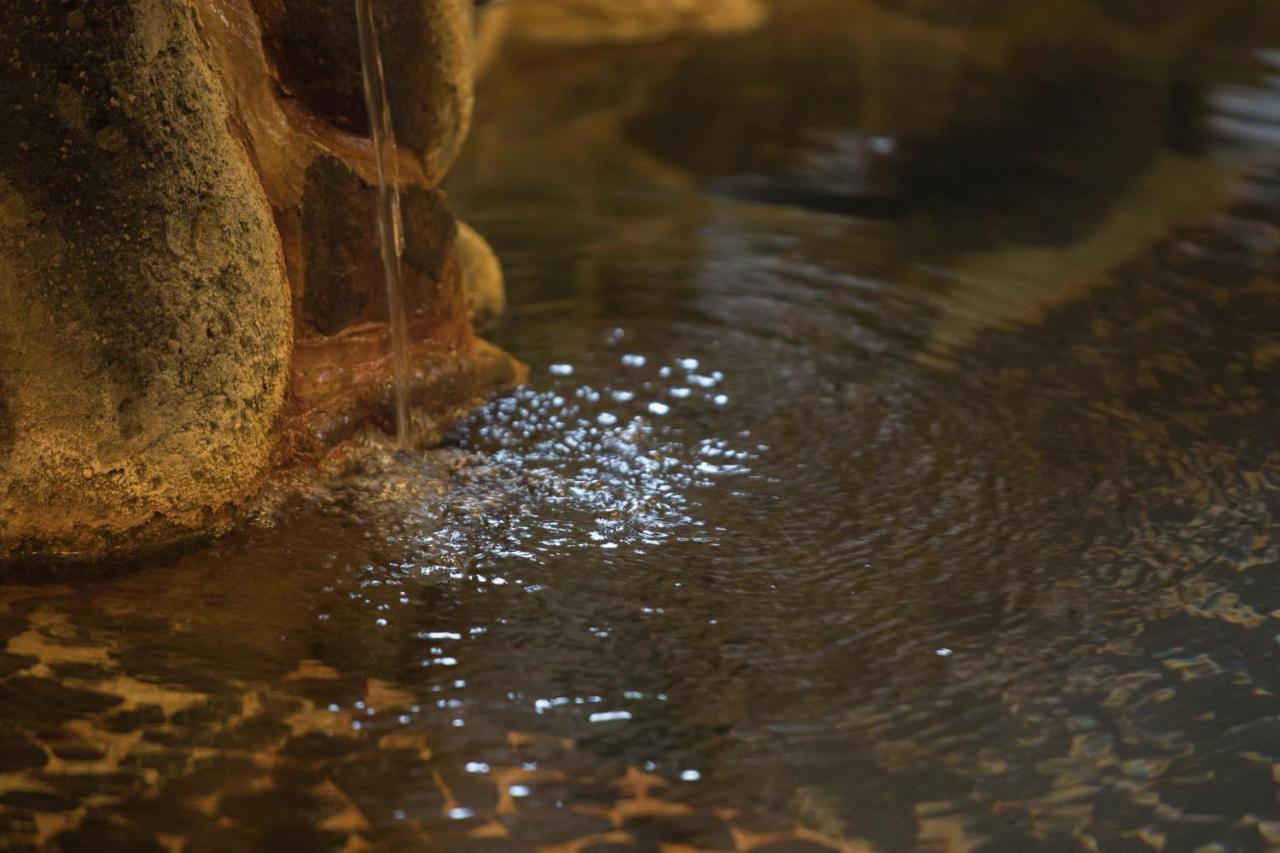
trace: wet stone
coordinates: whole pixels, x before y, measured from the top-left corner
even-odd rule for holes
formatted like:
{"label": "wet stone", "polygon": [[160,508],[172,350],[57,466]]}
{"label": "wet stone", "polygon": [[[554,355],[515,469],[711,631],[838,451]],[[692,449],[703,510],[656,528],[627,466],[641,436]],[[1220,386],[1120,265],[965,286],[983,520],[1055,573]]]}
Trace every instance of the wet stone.
{"label": "wet stone", "polygon": [[[1102,827],[1091,834],[1095,849],[1110,851],[1117,853],[1148,853],[1155,848],[1146,842],[1134,830],[1122,833],[1108,827]],[[1074,853],[1083,849],[1079,842],[1073,843],[1071,839],[1059,837],[1052,846],[1053,853]],[[989,846],[983,848],[981,853],[992,853],[1013,848]],[[1196,850],[1199,845],[1193,844],[1185,847],[1179,846],[1172,848],[1178,850]],[[1041,845],[1037,845],[1031,849],[1041,849]],[[1048,849],[1048,845],[1043,845]]]}
{"label": "wet stone", "polygon": [[432,782],[429,771],[420,761],[410,764],[390,760],[394,755],[379,753],[368,759],[336,767],[333,777],[335,783],[344,790],[372,823],[392,823],[397,809],[409,814],[429,815],[440,814],[445,802],[443,795]]}
{"label": "wet stone", "polygon": [[319,760],[340,758],[359,748],[362,744],[357,739],[339,735],[329,735],[313,733],[290,739],[280,753],[288,757],[306,760]]}
{"label": "wet stone", "polygon": [[110,677],[110,671],[106,668],[95,664],[75,663],[59,663],[53,665],[52,669],[60,679],[75,679],[89,681],[103,680]]}
{"label": "wet stone", "polygon": [[564,844],[575,839],[610,832],[614,828],[608,818],[574,814],[566,810],[559,810],[553,813],[522,814],[502,819],[512,838],[524,843],[538,845]]}
{"label": "wet stone", "polygon": [[79,799],[64,794],[45,791],[34,791],[16,790],[0,794],[0,805],[36,812],[62,812],[71,810],[79,806]]}
{"label": "wet stone", "polygon": [[460,804],[478,813],[490,812],[496,807],[499,793],[490,779],[483,775],[440,770],[441,777]]}
{"label": "wet stone", "polygon": [[521,761],[536,762],[540,764],[556,761],[588,761],[586,757],[576,753],[568,752],[556,741],[549,739],[544,740],[534,739],[522,744],[515,750]]}
{"label": "wet stone", "polygon": [[26,676],[19,676],[0,683],[0,718],[10,721],[28,721],[47,722],[51,720],[67,720],[102,711],[123,703],[121,697],[67,687],[46,679]]}
{"label": "wet stone", "polygon": [[[1252,827],[1247,827],[1242,833],[1237,826],[1233,832],[1227,820],[1215,821],[1202,819],[1201,823],[1181,826],[1172,822],[1153,820],[1145,828],[1137,828],[1126,840],[1130,844],[1109,846],[1104,838],[1099,838],[1099,849],[1107,850],[1115,849],[1124,853],[1130,849],[1138,853],[1149,853],[1153,850],[1174,851],[1188,850],[1197,853],[1214,853],[1213,844],[1223,845],[1216,850],[1223,851],[1275,850],[1274,845],[1258,846],[1258,832]],[[1057,848],[1065,853],[1079,849],[1069,847],[1064,843]]]}
{"label": "wet stone", "polygon": [[19,811],[12,811],[0,809],[0,837],[7,838],[12,838],[19,835],[26,835],[34,832],[36,827],[34,819],[31,813],[25,810]]}
{"label": "wet stone", "polygon": [[1008,829],[999,831],[987,836],[985,841],[975,849],[974,853],[998,853],[998,851],[1027,850],[1037,849],[1037,841],[1026,826],[1015,829]]}
{"label": "wet stone", "polygon": [[1234,728],[1222,734],[1220,742],[1221,748],[1239,752],[1251,751],[1275,756],[1280,754],[1280,718],[1270,716]]}
{"label": "wet stone", "polygon": [[566,753],[561,753],[558,758],[544,759],[531,759],[524,757],[525,751],[521,750],[523,761],[533,760],[540,766],[553,766],[573,776],[589,777],[605,784],[622,779],[627,769],[625,764],[616,759],[602,759],[598,752],[588,748],[586,743],[580,745],[580,749]]}
{"label": "wet stone", "polygon": [[[183,657],[145,646],[136,646],[119,650],[119,666],[125,672],[146,673],[149,679],[196,693],[215,695],[226,690],[225,680],[207,671],[207,661]],[[230,700],[219,702],[221,708],[228,712],[234,712],[239,706]]]}
{"label": "wet stone", "polygon": [[174,750],[161,749],[129,754],[122,759],[119,765],[122,770],[127,769],[148,769],[157,771],[162,777],[173,778],[183,774],[189,761],[189,756],[184,750]]}
{"label": "wet stone", "polygon": [[169,730],[153,730],[143,732],[143,741],[148,744],[179,749],[189,746],[189,738],[177,731]]}
{"label": "wet stone", "polygon": [[735,820],[735,824],[745,831],[756,834],[783,832],[791,829],[791,822],[783,816],[772,811],[754,809]]}
{"label": "wet stone", "polygon": [[35,658],[0,651],[0,678],[6,677],[21,670],[25,669],[37,663]]}
{"label": "wet stone", "polygon": [[175,727],[196,732],[203,726],[218,727],[227,720],[236,716],[240,710],[239,702],[224,698],[214,698],[200,705],[173,714],[171,720]]}
{"label": "wet stone", "polygon": [[328,832],[308,827],[283,827],[264,829],[253,827],[224,827],[193,835],[184,849],[184,853],[262,853],[266,851],[288,851],[292,853],[339,853],[345,848],[346,836],[340,833]]}
{"label": "wet stone", "polygon": [[592,844],[582,848],[582,853],[656,853],[662,848],[651,842],[643,842],[637,841],[633,843],[624,843],[605,842]]}
{"label": "wet stone", "polygon": [[60,744],[52,747],[53,754],[58,758],[64,761],[76,762],[83,761],[98,761],[104,757],[105,753],[95,747],[86,744],[74,743],[72,744]]}
{"label": "wet stone", "polygon": [[337,704],[346,708],[364,697],[367,685],[364,679],[347,675],[341,675],[336,679],[303,679],[291,684],[291,691],[300,697],[310,701],[318,707],[324,707],[330,704]]}
{"label": "wet stone", "polygon": [[209,737],[202,744],[219,750],[256,750],[276,743],[289,733],[289,727],[281,722],[265,717],[256,717],[225,731]]}
{"label": "wet stone", "polygon": [[178,728],[166,727],[148,728],[143,731],[143,741],[149,744],[181,750],[188,750],[194,747],[204,747],[208,746],[209,733],[205,732],[194,733]]}
{"label": "wet stone", "polygon": [[227,827],[212,829],[196,833],[190,836],[184,848],[185,853],[256,853],[262,849],[258,833],[244,827]]}
{"label": "wet stone", "polygon": [[164,853],[164,849],[153,835],[143,831],[110,823],[95,815],[90,815],[77,829],[59,834],[53,841],[53,848],[66,853],[154,853]]}
{"label": "wet stone", "polygon": [[[365,831],[353,836],[363,840],[376,839],[377,849],[382,853],[416,853],[424,847],[421,832],[402,823],[385,826],[381,826],[374,830]],[[433,840],[438,837],[432,834]]]}
{"label": "wet stone", "polygon": [[81,797],[98,795],[123,796],[144,784],[142,777],[133,773],[121,772],[100,774],[82,773],[75,773],[63,775],[47,775],[42,777],[42,781],[55,786],[73,795]]}
{"label": "wet stone", "polygon": [[1034,828],[1031,816],[1022,810],[1006,809],[997,814],[982,814],[972,821],[972,834],[989,839],[982,849],[992,845],[992,850],[1005,850],[1026,849],[1034,845],[1031,839]]}
{"label": "wet stone", "polygon": [[[12,841],[8,842],[4,849],[6,853],[36,853],[42,849],[35,844],[34,841],[26,840],[20,840],[15,837]],[[34,825],[32,830],[22,833],[23,836],[35,836]]]}
{"label": "wet stone", "polygon": [[542,808],[553,808],[556,801],[607,808],[616,803],[619,797],[618,791],[610,785],[599,783],[586,782],[582,783],[570,782],[539,781],[536,785],[531,785],[531,793],[527,801]]}
{"label": "wet stone", "polygon": [[211,821],[207,815],[193,810],[178,802],[167,798],[151,799],[136,798],[111,807],[110,812],[113,817],[122,817],[134,826],[144,826],[157,833],[186,835],[202,829],[209,825]]}
{"label": "wet stone", "polygon": [[[1035,850],[1039,853],[1080,853],[1084,848],[1079,838],[1067,831],[1059,830],[1047,833],[1038,832],[1031,836],[1030,847],[999,848],[1003,850]],[[1139,841],[1135,838],[1128,839],[1137,842],[1139,853],[1150,853],[1151,847]],[[1111,848],[1104,843],[1100,847],[1107,850],[1123,848]],[[1177,848],[1181,849],[1193,849],[1191,848]]]}
{"label": "wet stone", "polygon": [[1166,786],[1161,792],[1161,799],[1167,804],[1193,814],[1236,814],[1241,813],[1274,814],[1276,810],[1275,785],[1271,767],[1241,758],[1228,766],[1211,756],[1199,759],[1195,758],[1173,765],[1171,772],[1179,774],[1185,780],[1182,784]]}
{"label": "wet stone", "polygon": [[302,792],[287,790],[267,790],[224,797],[220,804],[220,814],[246,825],[260,827],[281,827],[314,826],[325,818],[341,810],[341,804],[335,801],[321,799]]}
{"label": "wet stone", "polygon": [[5,613],[0,615],[0,639],[5,641],[27,630],[29,626],[25,618],[15,613]]}
{"label": "wet stone", "polygon": [[140,706],[134,709],[119,712],[108,717],[104,723],[104,727],[109,731],[117,733],[125,733],[149,726],[160,725],[165,722],[165,715],[163,710],[159,705],[150,704]]}
{"label": "wet stone", "polygon": [[263,771],[256,766],[251,759],[242,757],[220,756],[199,763],[193,772],[170,781],[164,788],[165,795],[178,797],[187,796],[203,796],[224,790],[242,787],[264,776]]}
{"label": "wet stone", "polygon": [[294,761],[285,761],[272,768],[271,775],[271,784],[275,787],[281,789],[306,790],[323,784],[330,778],[330,768],[326,766],[327,762],[318,765],[309,763]]}
{"label": "wet stone", "polygon": [[[512,839],[496,838],[470,838],[463,836],[444,835],[432,838],[444,850],[453,850],[459,853],[522,853],[530,848]],[[422,849],[420,840],[418,849]]]}
{"label": "wet stone", "polygon": [[47,763],[47,755],[40,747],[18,732],[0,730],[0,773],[7,773],[41,767]]}
{"label": "wet stone", "polygon": [[279,720],[303,709],[305,703],[301,699],[290,696],[263,695],[259,692],[258,699],[262,707],[262,718]]}
{"label": "wet stone", "polygon": [[705,814],[640,816],[624,822],[623,829],[639,839],[650,840],[664,844],[676,844],[692,846],[701,849],[734,849],[734,842],[729,826],[713,815]]}
{"label": "wet stone", "polygon": [[835,853],[836,848],[808,840],[798,839],[786,839],[760,845],[750,848],[751,853]]}

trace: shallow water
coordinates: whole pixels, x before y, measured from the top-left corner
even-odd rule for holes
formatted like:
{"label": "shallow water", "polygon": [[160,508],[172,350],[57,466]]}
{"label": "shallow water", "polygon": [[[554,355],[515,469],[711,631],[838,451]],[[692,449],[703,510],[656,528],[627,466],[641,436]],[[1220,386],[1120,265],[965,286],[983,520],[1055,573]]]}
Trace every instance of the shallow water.
{"label": "shallow water", "polygon": [[455,208],[493,242],[507,267],[513,310],[498,339],[532,366],[530,385],[460,424],[444,450],[413,456],[372,448],[330,482],[264,511],[256,524],[197,553],[84,584],[0,589],[0,829],[18,845],[53,838],[66,849],[428,849],[1263,850],[1280,843],[1280,444],[1280,213],[1275,208],[1280,17],[1264,4],[1129,4],[1106,15],[1087,1],[1031,16],[947,4],[790,1],[763,34],[602,49],[515,44],[487,74],[471,150],[450,190]]}

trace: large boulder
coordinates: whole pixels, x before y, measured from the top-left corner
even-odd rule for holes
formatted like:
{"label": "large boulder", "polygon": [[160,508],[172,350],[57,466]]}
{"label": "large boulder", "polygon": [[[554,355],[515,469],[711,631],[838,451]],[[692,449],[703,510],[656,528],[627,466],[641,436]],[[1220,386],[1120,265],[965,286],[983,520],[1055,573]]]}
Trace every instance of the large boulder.
{"label": "large boulder", "polygon": [[[359,74],[350,3],[291,0],[118,0],[112,3],[10,0],[0,37],[0,317],[0,561],[98,558],[156,548],[224,527],[274,468],[316,459],[371,421],[389,422],[387,311],[374,227],[375,171],[361,110],[345,95]],[[405,0],[380,7],[394,107],[405,116],[400,165],[406,228],[405,279],[411,322],[419,425],[428,439],[449,418],[519,377],[519,365],[472,334],[455,223],[437,186],[466,129],[471,106],[469,21],[460,0]],[[328,24],[333,39],[310,36]]]}

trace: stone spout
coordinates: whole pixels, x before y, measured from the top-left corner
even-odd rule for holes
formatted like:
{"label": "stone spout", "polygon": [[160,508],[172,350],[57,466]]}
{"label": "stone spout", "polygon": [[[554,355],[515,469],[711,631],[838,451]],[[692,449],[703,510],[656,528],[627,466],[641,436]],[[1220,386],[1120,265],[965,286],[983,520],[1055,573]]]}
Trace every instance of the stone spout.
{"label": "stone spout", "polygon": [[[374,159],[362,103],[354,14],[345,0],[117,0],[112,3],[10,0],[0,27],[0,385],[0,565],[17,561],[90,560],[160,548],[226,527],[274,469],[316,461],[367,426],[389,423],[387,312],[376,243]],[[439,185],[467,130],[471,107],[471,10],[466,0],[385,0],[380,9],[392,108],[396,114],[405,226],[404,275],[412,338],[414,403],[427,435],[489,395],[520,381],[522,366],[474,334],[470,314],[492,314],[501,301],[500,271],[479,236],[454,221]]]}

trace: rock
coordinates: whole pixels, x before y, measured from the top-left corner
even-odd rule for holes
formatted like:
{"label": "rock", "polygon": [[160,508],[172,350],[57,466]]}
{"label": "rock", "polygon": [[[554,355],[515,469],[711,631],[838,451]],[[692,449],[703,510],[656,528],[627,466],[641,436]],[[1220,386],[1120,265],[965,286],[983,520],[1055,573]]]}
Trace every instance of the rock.
{"label": "rock", "polygon": [[80,715],[105,711],[122,703],[121,697],[93,691],[69,687],[49,679],[32,676],[15,676],[0,684],[0,711],[7,722],[23,725],[39,725],[58,720],[70,719]]}
{"label": "rock", "polygon": [[[430,184],[438,183],[455,157],[469,125],[473,102],[472,73],[472,0],[379,0],[373,8],[379,27],[389,98],[399,144],[418,156]],[[283,86],[310,113],[349,133],[367,137],[369,130],[361,85],[357,25],[350,0],[251,0],[262,21],[263,40]]]}
{"label": "rock", "polygon": [[144,0],[86,6],[81,26],[70,27],[63,4],[15,0],[0,28],[0,54],[6,67],[0,83],[0,391],[0,529],[0,554],[53,550],[68,557],[92,557],[114,549],[123,538],[163,544],[191,531],[204,530],[250,492],[267,465],[288,379],[291,323],[285,267],[268,203],[247,152],[228,130],[232,117],[185,5]]}
{"label": "rock", "polygon": [[48,757],[43,749],[19,732],[0,727],[0,773],[11,773],[45,766],[48,762]]}
{"label": "rock", "polygon": [[[369,423],[385,423],[389,397],[385,293],[372,216],[375,170],[364,119],[351,3],[314,0],[133,0],[73,7],[47,0],[15,0],[0,30],[0,324],[0,566],[7,561],[88,560],[158,548],[226,527],[275,467],[316,459]],[[403,147],[398,153],[406,229],[405,282],[416,362],[415,395],[427,438],[447,419],[521,377],[518,363],[474,337],[468,319],[456,225],[437,186],[464,136],[471,111],[470,8],[461,0],[388,0],[380,5],[392,104]]]}
{"label": "rock", "polygon": [[481,330],[491,328],[505,312],[506,303],[503,271],[498,257],[482,236],[468,225],[458,222],[458,253],[466,308],[474,327]]}
{"label": "rock", "polygon": [[65,794],[42,791],[11,790],[0,795],[0,804],[6,807],[35,812],[63,812],[75,809],[79,804],[76,799]]}

